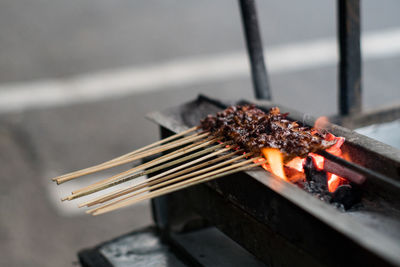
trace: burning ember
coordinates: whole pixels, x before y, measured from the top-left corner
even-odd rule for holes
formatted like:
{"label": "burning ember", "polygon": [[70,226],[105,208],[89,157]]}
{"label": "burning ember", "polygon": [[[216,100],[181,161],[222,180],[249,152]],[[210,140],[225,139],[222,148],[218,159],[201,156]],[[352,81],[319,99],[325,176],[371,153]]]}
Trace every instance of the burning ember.
{"label": "burning ember", "polygon": [[[267,148],[263,148],[262,153],[268,161],[268,164],[263,165],[264,169],[284,179],[297,182],[299,176],[298,172],[305,173],[304,169],[304,165],[306,161],[306,158],[295,157],[295,158],[285,164],[283,162],[283,157],[281,152],[277,149]],[[325,139],[327,141],[335,141],[334,145],[326,149],[326,151],[338,157],[342,157],[341,147],[345,140],[343,137],[337,137],[327,132]],[[326,171],[328,188],[329,192],[333,192],[341,185],[349,183],[347,179]],[[308,156],[312,158],[315,168],[320,171],[324,171],[325,157],[313,153],[309,153]],[[328,121],[327,117],[321,117],[315,121],[315,129],[322,129],[327,125]],[[289,172],[291,168],[297,171],[297,172]],[[316,130],[311,133],[316,134]],[[302,177],[305,181],[305,175]]]}
{"label": "burning ember", "polygon": [[[301,158],[297,157],[285,164],[283,164],[283,159],[282,155],[278,149],[265,148],[261,150],[263,154],[268,161],[268,164],[263,164],[263,168],[281,178],[286,179],[290,181],[296,181],[296,178],[292,176],[298,177],[298,173],[289,170],[292,169],[304,174],[304,165],[306,161],[306,158]],[[327,176],[328,188],[330,192],[334,192],[339,185],[346,184],[348,183],[347,179],[345,178],[329,172],[327,172]],[[313,158],[316,169],[323,171],[324,169],[325,158],[319,155],[310,152],[309,156]],[[340,137],[334,137],[337,141],[338,146],[335,146],[335,150],[325,150],[337,156],[342,157],[342,153],[340,147],[344,142],[344,138]]]}
{"label": "burning ember", "polygon": [[[245,106],[232,106],[218,113],[214,116],[210,115],[200,122],[202,129],[232,141],[237,145],[255,155],[262,154],[267,161],[262,165],[264,169],[285,180],[295,183],[312,193],[321,192],[327,196],[335,195],[338,189],[345,185],[352,188],[348,179],[360,185],[365,178],[351,172],[346,171],[323,157],[321,150],[334,156],[344,158],[341,148],[345,140],[343,137],[337,137],[325,130],[329,123],[327,117],[321,117],[315,121],[315,127],[308,127],[287,119],[288,114],[281,113],[278,107],[271,108],[268,114],[252,105]],[[351,194],[351,190],[345,189],[340,190]]]}
{"label": "burning ember", "polygon": [[[331,194],[325,194],[326,197],[328,195],[329,201],[335,200],[335,196],[343,196],[344,192],[348,192],[352,190],[348,179],[327,171],[325,166],[326,160],[323,156],[310,152],[306,158],[296,157],[284,164],[283,156],[279,149],[269,148],[261,148],[262,153],[267,160],[267,162],[261,166],[266,170],[281,178],[295,183],[311,192],[320,191],[316,194],[321,197],[321,191],[326,190]],[[341,147],[346,140],[342,137],[337,137],[330,133],[327,133],[325,137],[325,141],[335,141],[334,145],[324,151],[347,160],[350,159],[349,155],[342,152]],[[316,120],[314,128],[317,129],[311,133],[316,134],[319,130],[323,130],[329,122],[326,117],[322,117]],[[350,204],[343,204],[346,209],[354,203],[353,198],[351,198]],[[305,170],[307,164],[309,171]]]}

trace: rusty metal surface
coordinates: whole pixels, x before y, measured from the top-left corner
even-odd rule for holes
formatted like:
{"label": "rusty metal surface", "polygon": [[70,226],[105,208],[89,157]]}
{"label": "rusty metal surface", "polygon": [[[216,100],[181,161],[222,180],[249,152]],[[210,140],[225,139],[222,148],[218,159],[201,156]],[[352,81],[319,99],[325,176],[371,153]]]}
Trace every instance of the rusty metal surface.
{"label": "rusty metal surface", "polygon": [[[398,231],[400,227],[400,208],[398,200],[400,193],[395,187],[392,193],[387,186],[374,181],[364,186],[364,197],[360,206],[347,212],[342,212],[312,196],[294,185],[275,178],[262,170],[247,171],[251,177],[291,202],[300,209],[313,216],[320,222],[330,227],[364,248],[395,264],[400,266],[400,235]],[[200,118],[223,108],[223,104],[217,107],[216,103],[212,103],[205,98],[200,98],[194,101],[169,110],[151,115],[152,120],[170,130],[175,131],[174,126],[181,125],[193,126],[197,124]],[[379,154],[380,150],[386,146],[382,144],[371,140],[344,128],[332,125],[333,133],[347,138],[346,146],[350,147],[358,153],[364,153],[364,158],[369,157],[380,162],[376,166],[385,165],[385,174],[390,174],[392,170],[397,170],[400,159],[398,151],[391,151],[391,153]],[[291,116],[296,118],[305,123],[312,123],[312,118],[304,117],[300,114],[292,111]],[[266,108],[273,103],[266,101],[260,102],[256,103]],[[264,203],[265,213],[271,208],[268,203]],[[394,180],[398,178],[399,173],[395,174]],[[380,157],[378,160],[375,156],[377,153]],[[243,188],[247,195],[253,192],[248,192]]]}

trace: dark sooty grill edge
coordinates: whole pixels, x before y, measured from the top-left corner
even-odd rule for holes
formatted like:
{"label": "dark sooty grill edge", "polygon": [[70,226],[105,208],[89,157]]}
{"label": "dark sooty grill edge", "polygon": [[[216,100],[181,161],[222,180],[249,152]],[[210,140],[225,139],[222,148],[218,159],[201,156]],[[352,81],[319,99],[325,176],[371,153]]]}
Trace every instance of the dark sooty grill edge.
{"label": "dark sooty grill edge", "polygon": [[[383,234],[371,225],[368,217],[362,216],[354,216],[358,211],[342,213],[333,207],[317,199],[310,194],[299,188],[295,185],[276,178],[263,170],[259,169],[245,172],[290,201],[302,209],[306,211],[367,249],[375,252],[396,265],[400,265],[400,242],[389,234],[391,230],[396,231],[397,228],[388,229]],[[202,96],[191,102],[159,112],[153,112],[146,117],[156,123],[174,132],[178,132],[195,125],[199,123],[200,118],[204,117],[209,114],[213,114],[218,111],[234,103],[225,104],[216,100],[211,100],[207,97]],[[283,112],[291,111],[292,119],[312,125],[313,120],[310,116],[302,120],[298,112],[286,109],[282,108]],[[255,104],[265,109],[277,105],[267,101],[246,101],[246,102]],[[344,137],[348,136],[350,131],[339,126],[334,126],[344,133]],[[331,131],[335,134],[340,135],[337,131]]]}
{"label": "dark sooty grill edge", "polygon": [[[346,141],[342,147],[342,150],[352,155],[352,162],[356,163],[365,167],[372,169],[392,178],[395,181],[400,182],[400,150],[388,145],[360,134],[351,130],[335,124],[328,124],[328,130],[335,135],[345,137]],[[289,113],[289,118],[309,126],[313,126],[315,122],[316,118],[310,115],[305,115],[284,106],[278,105],[280,109],[282,113]],[[242,101],[242,103],[253,103],[265,110],[277,105],[268,101],[259,101]],[[362,157],[362,155],[369,155],[366,157]]]}
{"label": "dark sooty grill edge", "polygon": [[[346,141],[342,147],[342,151],[351,155],[352,162],[371,170],[379,175],[377,176],[366,176],[367,180],[363,186],[363,191],[369,193],[364,195],[365,199],[371,201],[387,202],[397,207],[400,207],[400,150],[375,140],[364,136],[346,128],[333,124],[329,124],[328,130],[337,136],[345,137]],[[315,118],[309,115],[305,115],[286,107],[279,105],[282,113],[288,112],[290,119],[298,121],[306,125],[311,126],[315,124]],[[267,101],[241,101],[241,103],[253,103],[262,109],[267,110],[277,104]]]}

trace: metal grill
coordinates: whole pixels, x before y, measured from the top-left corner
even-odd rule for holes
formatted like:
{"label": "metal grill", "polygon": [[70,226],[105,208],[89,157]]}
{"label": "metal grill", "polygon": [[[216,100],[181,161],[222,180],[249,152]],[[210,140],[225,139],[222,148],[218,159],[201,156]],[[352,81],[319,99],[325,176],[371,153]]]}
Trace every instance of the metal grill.
{"label": "metal grill", "polygon": [[[347,138],[342,149],[352,155],[352,163],[329,154],[322,154],[325,158],[345,168],[367,177],[362,187],[363,195],[360,205],[346,212],[342,212],[289,183],[276,179],[263,170],[254,170],[232,175],[153,199],[152,208],[156,229],[143,231],[154,233],[164,241],[168,251],[185,264],[198,266],[209,265],[206,258],[225,257],[227,266],[246,262],[251,265],[307,266],[370,265],[383,266],[400,265],[400,236],[397,231],[400,227],[400,153],[396,149],[360,135],[340,126],[334,125],[330,130],[333,134]],[[361,101],[362,85],[360,41],[360,0],[337,0],[339,57],[338,74],[338,94],[339,114],[332,119],[344,125],[365,124],[367,120],[393,117],[399,109],[386,110],[376,114],[363,114]],[[250,63],[253,86],[257,101],[253,101],[259,108],[268,109],[274,105],[269,86],[254,0],[239,0],[243,26]],[[162,139],[197,124],[205,116],[220,110],[230,104],[201,96],[197,100],[160,112],[154,112],[148,116],[159,125]],[[85,266],[93,266],[94,262],[104,266],[112,265],[105,259],[104,249],[110,247],[109,243],[79,253],[81,261]],[[219,247],[227,246],[232,240],[252,255],[247,254],[240,250],[232,249],[230,255],[216,248],[198,253],[200,247],[212,239],[217,243],[222,232],[228,237]],[[283,112],[290,112],[290,118],[313,126],[313,120],[285,107],[280,107]],[[110,242],[116,246],[125,246],[118,239]],[[141,232],[132,234],[137,237]]]}

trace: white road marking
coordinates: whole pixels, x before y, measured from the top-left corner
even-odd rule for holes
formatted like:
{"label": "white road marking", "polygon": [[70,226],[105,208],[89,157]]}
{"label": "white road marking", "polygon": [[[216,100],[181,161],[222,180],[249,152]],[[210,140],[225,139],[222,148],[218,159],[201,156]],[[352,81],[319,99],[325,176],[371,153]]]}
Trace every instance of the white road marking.
{"label": "white road marking", "polygon": [[[176,86],[192,84],[207,83],[249,76],[249,69],[246,55],[244,51],[213,55],[209,55],[172,61],[150,66],[143,66],[84,75],[72,77],[67,79],[49,80],[42,80],[34,82],[4,84],[0,86],[0,113],[20,111],[38,108],[49,107],[96,101],[103,99],[120,97],[140,92],[147,92],[153,90],[167,90]],[[333,65],[337,63],[337,50],[336,39],[320,39],[307,42],[289,44],[266,48],[266,56],[268,71],[273,74]],[[364,59],[372,59],[396,56],[400,54],[400,27],[383,31],[367,33],[363,35],[362,48]]]}

